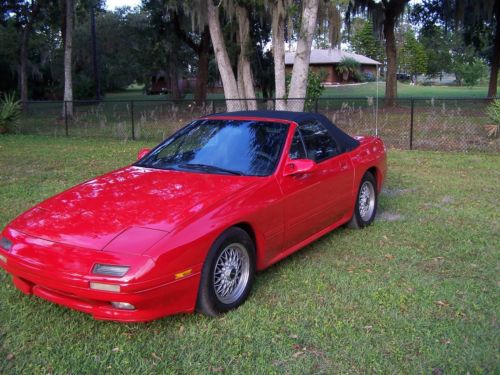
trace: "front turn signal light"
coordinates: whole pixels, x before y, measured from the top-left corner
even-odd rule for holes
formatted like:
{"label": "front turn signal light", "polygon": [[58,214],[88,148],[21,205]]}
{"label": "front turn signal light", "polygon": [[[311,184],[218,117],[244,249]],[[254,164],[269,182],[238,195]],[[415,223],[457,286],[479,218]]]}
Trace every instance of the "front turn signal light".
{"label": "front turn signal light", "polygon": [[95,282],[90,282],[90,289],[98,290],[102,291],[115,292],[120,292],[120,285],[115,284],[111,284]]}

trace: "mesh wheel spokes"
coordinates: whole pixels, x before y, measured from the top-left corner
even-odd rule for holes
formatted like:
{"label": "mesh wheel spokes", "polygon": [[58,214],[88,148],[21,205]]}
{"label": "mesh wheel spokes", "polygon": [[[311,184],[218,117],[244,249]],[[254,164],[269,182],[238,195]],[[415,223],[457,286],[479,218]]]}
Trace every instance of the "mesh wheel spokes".
{"label": "mesh wheel spokes", "polygon": [[369,221],[372,215],[375,208],[375,192],[373,184],[369,181],[365,181],[360,189],[358,200],[359,213],[361,218],[365,221]]}
{"label": "mesh wheel spokes", "polygon": [[246,249],[242,244],[234,243],[226,247],[220,254],[215,263],[213,278],[213,284],[215,293],[218,299],[222,302],[228,304],[232,303],[238,300],[244,292],[249,278],[249,269],[250,263],[248,254]]}

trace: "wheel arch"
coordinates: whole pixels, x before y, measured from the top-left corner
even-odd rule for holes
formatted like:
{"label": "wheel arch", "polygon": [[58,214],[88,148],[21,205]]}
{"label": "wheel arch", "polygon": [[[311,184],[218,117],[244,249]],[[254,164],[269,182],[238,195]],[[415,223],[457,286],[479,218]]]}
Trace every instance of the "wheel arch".
{"label": "wheel arch", "polygon": [[377,192],[378,193],[380,193],[381,187],[381,180],[380,171],[376,166],[372,166],[365,171],[365,173],[369,172],[374,176],[376,184]]}
{"label": "wheel arch", "polygon": [[263,247],[263,239],[256,230],[254,226],[248,222],[244,221],[235,224],[231,227],[237,227],[245,231],[250,237],[254,245],[255,249],[255,254],[256,270],[261,270],[262,266],[262,261],[264,257],[262,253]]}

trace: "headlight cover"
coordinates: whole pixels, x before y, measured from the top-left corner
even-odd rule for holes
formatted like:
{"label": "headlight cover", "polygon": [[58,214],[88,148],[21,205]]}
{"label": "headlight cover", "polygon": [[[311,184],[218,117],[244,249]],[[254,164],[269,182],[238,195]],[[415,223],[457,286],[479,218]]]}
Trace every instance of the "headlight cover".
{"label": "headlight cover", "polygon": [[98,275],[121,277],[125,275],[128,271],[130,267],[128,266],[111,265],[101,264],[95,264],[92,270],[92,273]]}
{"label": "headlight cover", "polygon": [[0,247],[5,250],[8,251],[10,251],[13,245],[12,241],[11,241],[5,237],[2,237],[0,240]]}

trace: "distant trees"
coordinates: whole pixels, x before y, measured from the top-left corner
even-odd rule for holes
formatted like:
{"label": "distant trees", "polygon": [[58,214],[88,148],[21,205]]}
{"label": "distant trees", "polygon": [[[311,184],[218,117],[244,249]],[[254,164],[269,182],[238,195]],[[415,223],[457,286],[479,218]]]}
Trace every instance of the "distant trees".
{"label": "distant trees", "polygon": [[386,67],[386,86],[385,91],[386,103],[389,105],[395,104],[394,100],[397,96],[397,82],[396,78],[397,68],[397,50],[395,34],[395,28],[398,21],[402,15],[410,0],[350,0],[350,7],[347,14],[347,21],[349,22],[351,16],[360,13],[365,13],[372,20],[375,31],[383,34],[385,43]]}
{"label": "distant trees", "polygon": [[[445,29],[460,35],[463,39],[466,45],[475,48],[476,52],[481,52],[487,50],[486,56],[490,66],[490,73],[488,89],[488,97],[495,97],[497,93],[498,77],[498,72],[500,65],[500,0],[424,0],[420,3],[415,5],[414,14],[414,18],[423,24],[425,28],[433,24],[439,24],[444,25]],[[486,45],[490,45],[486,49]]]}
{"label": "distant trees", "polygon": [[399,52],[399,60],[398,65],[401,72],[409,73],[413,77],[415,77],[419,74],[427,74],[427,69],[428,57],[424,46],[416,39],[414,31],[410,28],[404,33],[403,44]]}
{"label": "distant trees", "polygon": [[3,14],[8,14],[11,16],[7,18],[2,17],[5,23],[13,25],[18,31],[18,80],[18,84],[23,110],[26,109],[26,103],[28,99],[28,72],[29,60],[28,53],[29,43],[33,33],[36,24],[40,18],[43,4],[41,0],[23,1],[14,1],[12,0],[3,2],[2,10]]}
{"label": "distant trees", "polygon": [[[110,12],[98,11],[96,18],[97,48],[99,64],[99,73],[102,87],[108,92],[123,89],[135,81],[139,83],[146,83],[151,77],[152,71],[157,65],[154,51],[152,33],[149,29],[149,21],[145,12],[131,12],[126,8]],[[95,95],[95,82],[93,78],[92,53],[90,46],[91,37],[90,26],[90,18],[76,24],[73,47],[74,52],[74,91],[75,97],[81,99],[90,98]]]}
{"label": "distant trees", "polygon": [[384,53],[382,45],[379,39],[375,35],[372,20],[364,20],[360,19],[361,25],[358,29],[354,31],[350,40],[351,45],[354,51],[359,54],[364,55],[378,61],[384,61]]}
{"label": "distant trees", "polygon": [[[490,71],[488,96],[496,95],[500,49],[498,33],[500,0],[424,0],[411,5],[408,0],[186,0],[143,0],[140,7],[105,11],[104,0],[0,0],[0,91],[5,92],[17,90],[23,104],[29,99],[82,99],[94,96],[96,90],[94,77],[89,10],[96,7],[98,70],[103,91],[123,89],[132,83],[150,85],[152,76],[159,72],[166,73],[173,98],[182,98],[181,82],[185,86],[186,78],[197,83],[192,87],[195,101],[200,104],[206,99],[208,82],[222,81],[229,109],[253,109],[258,105],[253,99],[261,93],[265,97],[277,97],[276,109],[301,109],[305,101],[292,103],[287,98],[306,96],[311,44],[318,48],[338,47],[342,20],[351,26],[344,39],[355,52],[382,62],[385,68],[386,96],[389,105],[397,95],[396,74],[398,70],[412,75],[425,74],[430,77],[438,77],[444,72],[454,72],[459,84],[472,85],[485,75],[485,62],[489,63]],[[295,49],[296,55],[289,86],[286,78],[284,60],[286,43]],[[73,111],[69,104],[68,115]]]}
{"label": "distant trees", "polygon": [[427,57],[426,75],[433,78],[437,77],[441,77],[442,73],[445,72],[450,71],[451,63],[452,35],[446,34],[443,27],[435,24],[431,24],[421,28],[420,33],[419,41],[423,47]]}

